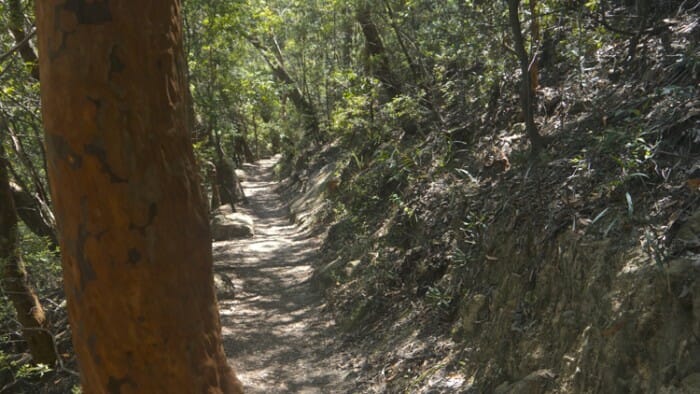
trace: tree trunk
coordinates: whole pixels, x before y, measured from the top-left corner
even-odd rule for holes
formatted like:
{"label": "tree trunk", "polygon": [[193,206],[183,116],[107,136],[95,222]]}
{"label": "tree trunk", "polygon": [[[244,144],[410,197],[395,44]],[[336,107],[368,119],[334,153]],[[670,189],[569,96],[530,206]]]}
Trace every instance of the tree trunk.
{"label": "tree trunk", "polygon": [[521,25],[519,17],[519,6],[520,0],[508,0],[509,18],[514,40],[514,48],[518,58],[521,70],[522,78],[520,90],[520,95],[522,108],[525,120],[527,133],[531,143],[532,152],[537,152],[543,147],[544,142],[537,129],[534,119],[534,111],[533,104],[534,98],[532,94],[530,76],[530,61],[529,56],[525,48],[524,39],[522,35]]}
{"label": "tree trunk", "polygon": [[[31,174],[31,178],[37,191],[36,195],[30,192],[15,169],[14,170],[8,158],[5,170],[9,175],[14,176],[15,182],[10,182],[9,185],[13,200],[17,216],[21,219],[28,229],[38,236],[43,237],[48,237],[51,244],[51,249],[56,249],[58,244],[52,212],[46,201],[42,201],[42,197],[48,200],[48,195],[31,160],[26,154],[19,140],[5,119],[0,119],[0,123],[3,128],[7,130],[17,157],[24,163],[26,171]],[[42,149],[42,158],[46,157]],[[4,143],[0,138],[0,144]]]}
{"label": "tree trunk", "polygon": [[[242,189],[235,173],[233,164],[230,159],[222,156],[219,156],[215,162],[217,187],[220,197],[220,204],[230,204],[235,209],[235,205],[244,200],[245,196],[242,193]],[[212,207],[212,209],[216,209],[217,207]]]}
{"label": "tree trunk", "polygon": [[296,81],[287,70],[284,65],[284,59],[281,50],[277,45],[273,45],[269,48],[262,44],[257,38],[250,36],[245,37],[259,52],[272,71],[274,77],[285,85],[288,89],[287,93],[293,104],[302,117],[306,131],[318,141],[322,140],[318,115],[316,109],[310,99],[305,96]]}
{"label": "tree trunk", "polygon": [[259,141],[258,136],[258,125],[255,113],[253,113],[253,119],[252,121],[254,133],[254,147],[255,151],[254,158],[256,160],[260,159]]}
{"label": "tree trunk", "polygon": [[58,244],[55,229],[46,218],[42,204],[36,197],[16,184],[11,182],[10,188],[15,205],[16,211],[19,217],[31,232],[40,237],[47,237],[53,250]]}
{"label": "tree trunk", "polygon": [[[541,36],[540,31],[539,17],[537,7],[537,0],[529,0],[529,7],[531,15],[531,21],[530,30],[531,32],[532,52],[536,54],[540,45]],[[534,59],[531,64],[529,72],[530,76],[530,81],[531,97],[536,100],[536,91],[539,86],[539,76],[538,61]],[[533,107],[537,104],[533,102]]]}
{"label": "tree trunk", "polygon": [[53,366],[56,360],[56,355],[52,336],[48,331],[49,325],[42,307],[36,294],[28,282],[27,274],[20,255],[17,224],[17,216],[11,190],[3,146],[0,143],[0,266],[3,270],[2,275],[2,289],[11,301],[15,309],[18,321],[21,325],[23,336],[27,343],[34,362]]}
{"label": "tree trunk", "polygon": [[382,84],[387,96],[386,101],[389,101],[401,92],[400,84],[391,69],[389,60],[384,47],[379,30],[372,19],[370,4],[368,1],[361,1],[357,11],[356,18],[361,27],[365,40],[365,49],[364,53],[365,59],[365,67],[368,73],[378,79]]}
{"label": "tree trunk", "polygon": [[66,0],[37,0],[42,103],[46,137],[48,168],[62,254],[64,282],[74,346],[78,359],[84,393],[242,393],[241,385],[226,361],[213,282],[211,242],[205,197],[201,189],[188,129],[187,96],[181,21],[182,4],[177,0],[74,1]]}
{"label": "tree trunk", "polygon": [[[207,168],[206,175],[207,173],[207,178],[211,187],[211,196],[209,210],[210,212],[222,205],[218,182],[216,167],[213,162],[207,161],[205,164]],[[232,208],[235,212],[235,208],[233,205]]]}
{"label": "tree trunk", "polygon": [[31,45],[24,29],[24,14],[20,0],[9,0],[7,3],[9,14],[9,29],[15,40],[19,44],[21,44],[18,50],[19,53],[24,62],[30,67],[30,75],[37,80],[39,79],[39,71],[37,55]]}
{"label": "tree trunk", "polygon": [[251,163],[255,161],[255,157],[249,146],[247,142],[247,138],[243,135],[235,136],[234,142],[237,155],[243,159],[242,161],[247,163]]}

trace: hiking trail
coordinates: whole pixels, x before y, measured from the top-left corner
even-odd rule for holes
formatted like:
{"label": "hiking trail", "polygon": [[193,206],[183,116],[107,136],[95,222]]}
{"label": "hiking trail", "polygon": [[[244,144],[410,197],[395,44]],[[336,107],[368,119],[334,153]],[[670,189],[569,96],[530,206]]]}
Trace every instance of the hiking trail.
{"label": "hiking trail", "polygon": [[338,337],[331,317],[323,311],[324,303],[322,296],[313,290],[309,280],[312,274],[312,263],[317,255],[322,240],[290,222],[287,204],[277,192],[273,172],[277,159],[271,158],[243,166],[248,178],[241,182],[249,202],[236,210],[252,216],[255,221],[255,236],[247,239],[237,239],[213,243],[215,272],[231,275],[235,286],[235,296],[219,300],[226,353],[247,393],[338,393],[352,391],[348,377],[348,355],[338,350],[334,339]]}

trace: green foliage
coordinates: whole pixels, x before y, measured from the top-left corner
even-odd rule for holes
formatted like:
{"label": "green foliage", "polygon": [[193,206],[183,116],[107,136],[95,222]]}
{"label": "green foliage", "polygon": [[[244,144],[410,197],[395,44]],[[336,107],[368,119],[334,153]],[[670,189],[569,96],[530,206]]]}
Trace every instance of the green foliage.
{"label": "green foliage", "polygon": [[52,368],[44,364],[33,364],[29,363],[25,360],[12,357],[1,349],[0,350],[0,384],[5,385],[6,383],[9,387],[13,386],[11,382],[24,381],[34,382],[38,381],[47,374],[52,372]]}
{"label": "green foliage", "polygon": [[374,123],[371,118],[371,113],[376,110],[376,102],[379,86],[376,80],[362,78],[352,72],[348,72],[344,74],[336,73],[334,82],[341,86],[347,86],[343,92],[341,101],[331,114],[331,130],[341,135],[351,136],[357,133],[362,133],[369,134],[370,139],[376,139],[376,135],[373,135],[374,127]]}
{"label": "green foliage", "polygon": [[22,257],[26,267],[30,275],[33,285],[41,292],[60,288],[61,268],[60,258],[58,250],[51,250],[50,240],[45,237],[39,237],[27,230],[25,226],[20,226],[20,240]]}
{"label": "green foliage", "polygon": [[390,197],[391,202],[410,220],[416,220],[415,213],[415,209],[406,204],[401,198],[398,194],[394,193]]}
{"label": "green foliage", "polygon": [[15,378],[20,379],[26,379],[31,380],[40,378],[52,370],[49,366],[42,364],[22,364],[17,370]]}
{"label": "green foliage", "polygon": [[452,296],[449,292],[442,289],[437,286],[429,286],[426,295],[426,301],[434,307],[443,311],[448,311],[452,302]]}

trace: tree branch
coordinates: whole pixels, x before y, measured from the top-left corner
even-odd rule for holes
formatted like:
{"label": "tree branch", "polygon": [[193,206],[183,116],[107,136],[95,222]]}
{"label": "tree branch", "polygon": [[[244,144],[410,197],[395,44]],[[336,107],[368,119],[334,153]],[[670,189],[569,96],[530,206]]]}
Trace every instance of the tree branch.
{"label": "tree branch", "polygon": [[1,55],[0,56],[0,63],[4,62],[6,60],[10,57],[16,52],[20,50],[23,46],[27,44],[31,38],[33,38],[36,34],[36,29],[34,29],[7,52]]}

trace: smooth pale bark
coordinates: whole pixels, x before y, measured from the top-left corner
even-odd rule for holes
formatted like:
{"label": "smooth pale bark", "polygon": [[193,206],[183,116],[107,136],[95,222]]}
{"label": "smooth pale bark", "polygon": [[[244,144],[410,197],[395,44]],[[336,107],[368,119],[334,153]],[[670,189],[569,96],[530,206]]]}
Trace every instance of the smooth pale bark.
{"label": "smooth pale bark", "polygon": [[177,0],[134,0],[104,1],[42,0],[36,2],[40,57],[41,87],[49,175],[63,259],[64,283],[75,350],[78,358],[84,393],[242,393],[233,371],[228,367],[222,344],[221,328],[212,278],[212,259],[206,200],[200,188],[188,127],[187,90],[182,42],[181,3]]}

